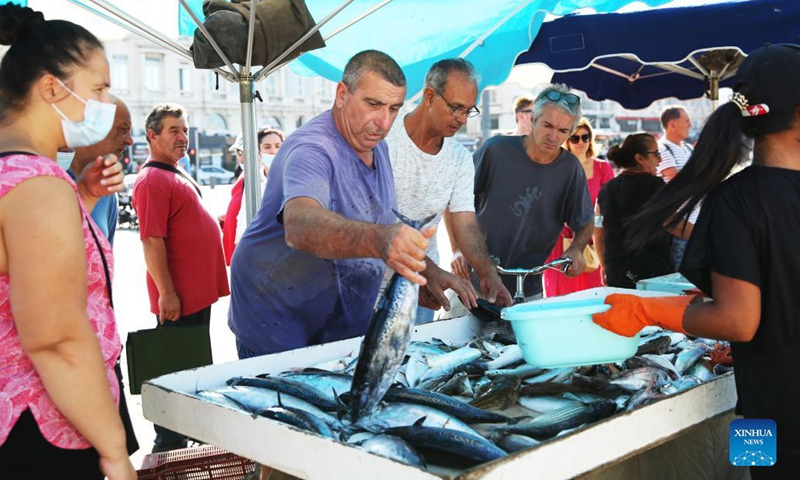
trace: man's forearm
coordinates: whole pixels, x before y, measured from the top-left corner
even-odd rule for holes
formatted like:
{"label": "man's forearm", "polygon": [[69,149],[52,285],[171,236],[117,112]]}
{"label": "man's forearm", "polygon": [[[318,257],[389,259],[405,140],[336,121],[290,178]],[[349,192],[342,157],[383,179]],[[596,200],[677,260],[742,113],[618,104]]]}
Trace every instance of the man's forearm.
{"label": "man's forearm", "polygon": [[356,258],[382,258],[382,252],[378,251],[377,245],[384,243],[379,240],[386,226],[366,223],[347,219],[338,214],[322,208],[308,205],[307,202],[317,203],[310,199],[302,201],[302,208],[286,208],[284,212],[284,223],[287,244],[294,249],[327,259]]}
{"label": "man's forearm", "polygon": [[591,239],[594,229],[594,225],[591,220],[588,224],[575,232],[574,238],[570,249],[574,249],[582,252]]}
{"label": "man's forearm", "polygon": [[462,253],[477,274],[481,277],[496,271],[496,264],[491,260],[482,231],[481,231],[474,213],[470,212],[460,212],[453,215],[451,219],[453,233]]}
{"label": "man's forearm", "polygon": [[147,237],[142,240],[145,260],[147,269],[161,296],[174,292],[174,287],[168,267],[168,260],[165,242],[163,238],[157,237]]}
{"label": "man's forearm", "polygon": [[443,217],[444,222],[445,226],[451,246],[451,251],[455,252],[460,250],[460,245],[459,245],[454,231],[453,218],[453,214],[450,212],[449,207],[446,207]]}

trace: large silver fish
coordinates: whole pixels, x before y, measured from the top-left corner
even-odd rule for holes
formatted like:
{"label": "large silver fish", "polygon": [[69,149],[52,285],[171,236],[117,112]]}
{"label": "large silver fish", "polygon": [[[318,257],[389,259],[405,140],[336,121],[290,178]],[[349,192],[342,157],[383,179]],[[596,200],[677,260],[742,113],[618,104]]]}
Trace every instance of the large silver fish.
{"label": "large silver fish", "polygon": [[[351,388],[350,421],[355,423],[364,416],[369,415],[381,400],[393,381],[400,366],[404,360],[412,329],[414,325],[418,303],[418,285],[395,273],[372,315],[368,328],[363,341]],[[418,229],[432,220],[435,215],[420,221],[413,221],[395,212],[402,222]]]}

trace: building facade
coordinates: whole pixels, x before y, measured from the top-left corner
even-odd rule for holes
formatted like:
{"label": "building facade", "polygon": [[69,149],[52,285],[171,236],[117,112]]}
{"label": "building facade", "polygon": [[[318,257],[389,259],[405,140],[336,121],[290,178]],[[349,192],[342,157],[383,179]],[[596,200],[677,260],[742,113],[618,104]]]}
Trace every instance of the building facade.
{"label": "building facade", "polygon": [[[152,106],[160,102],[172,102],[180,104],[187,109],[190,125],[198,132],[190,141],[196,149],[198,163],[220,166],[231,161],[226,148],[241,130],[241,110],[239,98],[239,85],[216,75],[214,71],[196,69],[192,62],[135,35],[130,35],[122,39],[104,42],[111,72],[111,92],[126,101],[130,108],[134,126],[133,131],[136,144],[133,150],[134,161],[141,161],[141,156],[146,154],[146,143],[144,121]],[[288,134],[318,114],[331,107],[334,99],[336,84],[321,77],[310,78],[296,75],[287,67],[283,67],[255,85],[263,101],[255,100],[256,126],[277,126]],[[190,36],[177,40],[187,48],[191,42]]]}

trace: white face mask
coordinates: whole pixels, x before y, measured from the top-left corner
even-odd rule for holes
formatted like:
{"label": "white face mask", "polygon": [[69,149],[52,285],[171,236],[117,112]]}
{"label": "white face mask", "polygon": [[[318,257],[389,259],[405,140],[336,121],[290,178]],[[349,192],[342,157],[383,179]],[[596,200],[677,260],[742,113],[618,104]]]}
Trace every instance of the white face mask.
{"label": "white face mask", "polygon": [[263,164],[268,168],[270,168],[273,161],[275,157],[275,155],[267,154],[262,154],[261,159]]}
{"label": "white face mask", "polygon": [[70,152],[57,152],[56,160],[59,166],[65,170],[65,171],[69,169],[74,158],[75,154],[74,150]]}
{"label": "white face mask", "polygon": [[116,108],[116,104],[108,104],[91,100],[86,101],[72,91],[60,80],[58,80],[64,88],[86,105],[83,116],[85,118],[80,122],[75,122],[67,118],[65,114],[54,104],[51,104],[62,118],[62,128],[67,146],[71,148],[83,147],[93,145],[103,140],[111,130],[114,120]]}

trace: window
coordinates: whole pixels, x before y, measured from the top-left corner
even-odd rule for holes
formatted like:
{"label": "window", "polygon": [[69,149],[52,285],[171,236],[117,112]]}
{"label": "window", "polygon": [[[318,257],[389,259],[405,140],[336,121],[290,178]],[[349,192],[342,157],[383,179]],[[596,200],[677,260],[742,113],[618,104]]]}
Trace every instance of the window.
{"label": "window", "polygon": [[113,55],[111,61],[111,86],[116,90],[125,90],[129,89],[128,66],[128,59],[127,55]]}
{"label": "window", "polygon": [[145,58],[145,67],[144,71],[145,77],[145,88],[148,90],[161,90],[162,88],[161,76],[162,66],[162,57],[159,55],[147,55]]}
{"label": "window", "polygon": [[179,87],[181,91],[187,92],[192,91],[192,83],[193,69],[188,66],[182,66],[179,70]]}
{"label": "window", "polygon": [[278,95],[278,88],[277,73],[272,73],[265,79],[264,83],[265,93],[268,95]]}
{"label": "window", "polygon": [[303,77],[299,76],[287,71],[286,75],[287,95],[293,96],[300,97],[304,95],[304,91],[303,84],[304,84]]}
{"label": "window", "polygon": [[333,98],[333,94],[335,88],[333,83],[325,79],[320,78],[316,80],[317,84],[318,97],[321,99],[329,99]]}
{"label": "window", "polygon": [[305,121],[303,116],[302,115],[298,117],[296,121],[296,128],[300,128],[303,124]]}
{"label": "window", "polygon": [[212,114],[207,117],[206,122],[206,130],[209,132],[227,132],[228,130],[227,123],[225,119],[222,115],[218,114]]}
{"label": "window", "polygon": [[500,128],[499,125],[499,114],[491,114],[490,117],[490,129],[492,130],[496,130]]}

